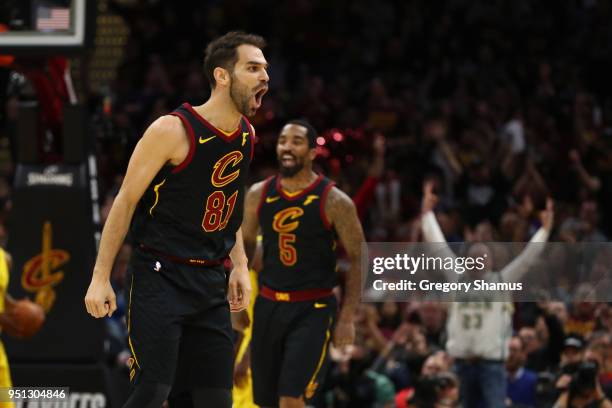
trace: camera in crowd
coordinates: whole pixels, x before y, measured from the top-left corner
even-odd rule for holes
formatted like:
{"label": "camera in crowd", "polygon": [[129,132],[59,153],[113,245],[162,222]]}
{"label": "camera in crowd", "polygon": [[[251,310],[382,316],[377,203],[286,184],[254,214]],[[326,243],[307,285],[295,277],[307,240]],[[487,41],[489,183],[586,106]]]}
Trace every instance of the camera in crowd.
{"label": "camera in crowd", "polygon": [[596,361],[583,361],[577,365],[573,374],[569,387],[569,392],[570,398],[574,396],[580,396],[585,397],[595,392],[597,385],[597,378],[599,367]]}
{"label": "camera in crowd", "polygon": [[410,398],[408,406],[422,408],[432,408],[441,405],[450,407],[455,406],[458,401],[459,395],[459,382],[457,378],[453,373],[447,372],[442,372],[432,375],[422,376],[416,385],[414,394]]}

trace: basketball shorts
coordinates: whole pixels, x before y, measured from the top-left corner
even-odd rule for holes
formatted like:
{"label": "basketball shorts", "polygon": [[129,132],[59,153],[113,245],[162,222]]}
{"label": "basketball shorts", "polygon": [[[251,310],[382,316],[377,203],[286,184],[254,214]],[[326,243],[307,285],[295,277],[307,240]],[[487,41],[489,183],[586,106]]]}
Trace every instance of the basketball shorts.
{"label": "basketball shorts", "polygon": [[210,267],[193,266],[173,263],[146,252],[135,250],[130,261],[129,272],[128,342],[132,353],[130,361],[130,382],[134,385],[143,380],[150,382],[172,385],[172,392],[181,392],[196,388],[232,388],[233,359],[233,331],[231,325],[229,306],[226,297],[226,275],[222,266]]}
{"label": "basketball shorts", "polygon": [[256,301],[254,311],[251,358],[254,401],[258,406],[278,406],[279,397],[302,397],[307,400],[313,397],[328,367],[328,349],[331,338],[337,307],[336,298],[332,296],[312,301],[290,302],[276,302],[259,296]]}

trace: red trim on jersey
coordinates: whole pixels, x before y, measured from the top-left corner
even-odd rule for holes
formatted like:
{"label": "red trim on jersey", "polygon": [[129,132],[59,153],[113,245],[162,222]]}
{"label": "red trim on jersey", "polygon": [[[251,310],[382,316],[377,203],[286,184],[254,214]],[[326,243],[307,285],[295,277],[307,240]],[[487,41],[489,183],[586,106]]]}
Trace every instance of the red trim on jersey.
{"label": "red trim on jersey", "polygon": [[195,137],[193,129],[189,122],[184,115],[179,112],[173,112],[169,114],[175,116],[180,119],[188,134],[189,135],[190,145],[189,151],[187,157],[178,165],[172,170],[172,173],[175,174],[181,171],[192,161],[195,151]]}
{"label": "red trim on jersey", "polygon": [[251,162],[254,156],[255,134],[255,130],[253,126],[248,119],[244,116],[243,116],[247,124],[250,131],[251,151],[250,156],[250,160]]}
{"label": "red trim on jersey", "polygon": [[138,244],[138,246],[141,250],[166,259],[172,262],[177,263],[194,266],[211,267],[220,265],[224,263],[225,259],[211,260],[202,259],[194,258],[183,258],[179,257],[159,251],[153,248],[147,246],[143,244]]}
{"label": "red trim on jersey", "polygon": [[204,118],[188,103],[184,103],[183,106],[194,115],[195,118],[212,131],[218,136],[225,141],[230,142],[234,140],[240,134],[241,128],[240,123],[236,130],[230,135],[226,134],[222,131],[209,122]]}
{"label": "red trim on jersey", "polygon": [[274,177],[275,176],[270,176],[264,181],[264,185],[263,188],[259,202],[257,209],[257,216],[259,220],[260,215],[260,211],[266,197],[270,183],[270,182]]}
{"label": "red trim on jersey", "polygon": [[330,182],[325,188],[322,193],[322,196],[320,200],[320,213],[321,221],[322,219],[324,225],[328,230],[332,228],[332,226],[325,213],[325,203],[328,195],[331,189],[335,186],[335,182]]}
{"label": "red trim on jersey", "polygon": [[307,187],[297,194],[295,195],[289,195],[285,193],[282,187],[281,182],[281,177],[277,177],[276,184],[276,188],[279,193],[285,200],[292,201],[296,200],[303,197],[303,196],[311,191],[322,181],[324,175],[319,174],[317,178]]}

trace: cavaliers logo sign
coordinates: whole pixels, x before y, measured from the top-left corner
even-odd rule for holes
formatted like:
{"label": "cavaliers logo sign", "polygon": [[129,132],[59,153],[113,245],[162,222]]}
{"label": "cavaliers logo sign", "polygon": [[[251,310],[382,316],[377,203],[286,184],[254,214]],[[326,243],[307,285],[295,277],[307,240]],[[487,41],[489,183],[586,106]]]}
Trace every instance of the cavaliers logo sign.
{"label": "cavaliers logo sign", "polygon": [[24,264],[21,280],[22,285],[25,290],[35,294],[35,301],[48,313],[55,302],[56,294],[54,288],[64,279],[64,273],[61,269],[70,259],[69,253],[64,250],[52,248],[52,226],[50,222],[46,221],[43,226],[42,235],[42,252],[29,260]]}

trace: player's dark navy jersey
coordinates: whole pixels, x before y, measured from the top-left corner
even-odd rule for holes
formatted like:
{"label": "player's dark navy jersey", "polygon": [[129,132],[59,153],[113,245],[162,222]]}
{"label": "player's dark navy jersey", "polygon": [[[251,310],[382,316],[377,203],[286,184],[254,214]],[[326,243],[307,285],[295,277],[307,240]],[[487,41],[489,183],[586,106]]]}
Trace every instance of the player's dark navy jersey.
{"label": "player's dark navy jersey", "polygon": [[333,288],[336,283],[335,233],[325,215],[324,208],[326,197],[334,184],[320,174],[310,186],[296,194],[290,194],[281,189],[279,176],[266,180],[258,210],[259,221],[263,235],[264,264],[260,274],[260,283],[274,290],[289,291],[325,288]]}
{"label": "player's dark navy jersey", "polygon": [[190,139],[190,148],[187,158],[178,166],[165,165],[155,177],[138,204],[131,227],[132,238],[134,242],[172,256],[188,260],[216,260],[226,257],[234,246],[236,233],[242,222],[245,183],[253,153],[253,130],[247,119],[243,117],[238,128],[230,135],[216,128],[199,115],[189,104],[185,103],[170,114],[180,118]]}

